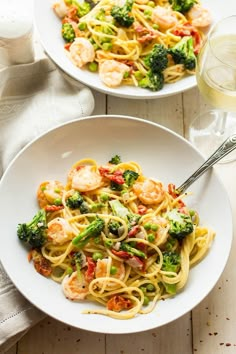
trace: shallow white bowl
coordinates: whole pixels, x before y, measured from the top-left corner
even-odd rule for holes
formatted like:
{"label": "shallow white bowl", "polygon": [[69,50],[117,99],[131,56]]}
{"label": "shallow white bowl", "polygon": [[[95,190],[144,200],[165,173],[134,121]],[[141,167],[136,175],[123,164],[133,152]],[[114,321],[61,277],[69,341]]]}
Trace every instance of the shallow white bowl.
{"label": "shallow white bowl", "polygon": [[[51,7],[52,3],[56,0],[34,0],[34,17],[36,26],[40,41],[49,57],[67,74],[84,84],[101,92],[116,96],[129,98],[144,99],[148,99],[164,97],[182,92],[196,86],[196,81],[195,76],[190,75],[175,83],[171,84],[166,84],[162,90],[155,92],[145,89],[129,86],[123,86],[116,88],[110,88],[104,85],[96,73],[92,73],[87,70],[83,70],[76,67],[65,54],[64,49],[64,41],[61,36],[61,23],[59,19],[55,14]],[[224,3],[220,1],[204,0],[201,2],[206,8],[210,9],[213,18],[213,22],[222,16],[226,12]],[[232,3],[232,5],[228,4],[226,8],[231,9],[233,5],[233,0],[227,0]]]}
{"label": "shallow white bowl", "polygon": [[36,189],[41,182],[48,179],[57,179],[65,182],[67,173],[72,164],[79,159],[86,157],[94,158],[100,163],[105,163],[115,154],[121,155],[123,161],[134,160],[141,165],[146,176],[159,178],[166,185],[171,182],[179,186],[203,161],[203,157],[184,139],[171,131],[151,122],[136,118],[121,116],[94,116],[73,121],[46,133],[25,147],[16,157],[6,171],[0,183],[0,213],[1,217],[0,250],[1,261],[12,281],[23,295],[38,308],[56,319],[75,327],[96,332],[107,333],[129,333],[143,331],[164,325],[182,316],[196,306],[212,289],[223,271],[229,255],[232,238],[232,219],[231,210],[227,194],[213,169],[202,177],[190,188],[194,195],[185,200],[188,204],[199,211],[201,222],[214,228],[216,232],[216,237],[205,259],[191,270],[189,280],[184,290],[173,298],[159,302],[154,311],[146,315],[141,315],[129,320],[118,320],[99,315],[90,315],[80,314],[83,309],[97,306],[86,302],[82,303],[69,302],[63,295],[60,285],[38,274],[27,259],[27,251],[17,238],[16,231],[18,223],[29,221],[38,209],[36,198]]}

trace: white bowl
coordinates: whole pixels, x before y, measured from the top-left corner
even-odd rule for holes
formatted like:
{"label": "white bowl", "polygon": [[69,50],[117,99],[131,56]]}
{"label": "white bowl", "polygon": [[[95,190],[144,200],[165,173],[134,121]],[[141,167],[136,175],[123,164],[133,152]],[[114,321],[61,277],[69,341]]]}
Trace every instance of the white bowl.
{"label": "white bowl", "polygon": [[37,307],[52,317],[69,325],[83,329],[103,333],[129,333],[143,331],[164,325],[182,316],[196,306],[212,289],[223,271],[229,255],[232,238],[232,219],[231,210],[227,194],[213,169],[200,178],[191,188],[193,195],[186,200],[187,204],[198,210],[203,224],[211,226],[216,232],[216,237],[207,255],[201,263],[191,269],[188,282],[184,290],[173,298],[159,302],[153,312],[145,315],[138,315],[134,318],[129,320],[118,320],[99,315],[89,315],[81,314],[81,310],[97,306],[89,303],[74,303],[67,300],[62,293],[60,285],[38,274],[27,259],[27,251],[17,238],[16,231],[18,224],[31,219],[38,209],[36,198],[36,189],[41,182],[48,179],[57,179],[65,182],[67,172],[74,162],[81,158],[88,157],[94,158],[100,163],[105,163],[115,154],[121,155],[123,161],[134,160],[141,165],[146,176],[159,178],[166,185],[171,182],[178,186],[203,162],[203,158],[186,140],[169,130],[158,125],[141,119],[122,116],[93,116],[72,121],[48,132],[26,146],[16,157],[6,171],[0,183],[1,246],[0,254],[3,265],[14,284],[25,297]]}
{"label": "white bowl", "polygon": [[[138,99],[148,99],[164,97],[176,94],[187,90],[197,85],[195,75],[190,75],[173,84],[166,84],[162,90],[155,92],[137,87],[129,86],[122,86],[115,88],[110,88],[103,84],[96,73],[92,73],[87,70],[80,69],[73,64],[65,54],[64,47],[64,41],[61,35],[61,21],[55,14],[51,7],[54,0],[34,0],[34,17],[37,30],[41,43],[49,57],[66,73],[75,79],[94,89],[114,96]],[[223,3],[219,1],[214,3],[210,0],[203,0],[202,5],[210,10],[214,21],[225,13],[225,7]],[[232,2],[232,6],[228,4],[227,8],[231,9],[233,5],[233,0],[228,0]]]}

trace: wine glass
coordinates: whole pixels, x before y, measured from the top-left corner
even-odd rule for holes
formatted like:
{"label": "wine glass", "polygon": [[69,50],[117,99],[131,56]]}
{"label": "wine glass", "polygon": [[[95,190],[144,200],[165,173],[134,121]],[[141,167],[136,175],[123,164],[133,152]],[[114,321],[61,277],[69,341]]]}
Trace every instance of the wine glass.
{"label": "wine glass", "polygon": [[[236,133],[236,15],[232,15],[224,18],[215,24],[209,33],[197,57],[196,74],[198,87],[205,100],[215,108],[200,115],[195,118],[190,126],[189,135],[189,139],[204,155],[209,156],[230,135]],[[233,152],[221,161],[226,162],[236,160],[236,152]]]}

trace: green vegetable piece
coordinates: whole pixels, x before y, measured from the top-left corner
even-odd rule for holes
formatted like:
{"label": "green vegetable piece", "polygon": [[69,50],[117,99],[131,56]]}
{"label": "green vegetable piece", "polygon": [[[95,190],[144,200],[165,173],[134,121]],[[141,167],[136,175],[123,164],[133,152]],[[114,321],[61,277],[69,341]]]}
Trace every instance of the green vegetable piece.
{"label": "green vegetable piece", "polygon": [[150,235],[149,233],[147,237],[149,242],[153,242],[155,239],[155,235],[152,233],[150,233]]}
{"label": "green vegetable piece", "polygon": [[120,26],[128,28],[132,25],[134,21],[134,17],[130,15],[133,5],[134,0],[126,0],[124,6],[113,6],[111,10],[111,15]]}
{"label": "green vegetable piece", "polygon": [[73,209],[78,209],[84,201],[83,197],[81,195],[78,191],[75,191],[72,196],[68,197],[70,198],[67,198],[66,202],[66,207],[67,205],[70,209],[75,210]]}
{"label": "green vegetable piece", "polygon": [[121,157],[120,156],[116,154],[116,155],[113,156],[109,161],[109,163],[116,165],[122,162],[121,159]]}
{"label": "green vegetable piece", "polygon": [[85,31],[87,29],[87,25],[86,22],[80,22],[78,25],[78,29],[82,31]]}
{"label": "green vegetable piece", "polygon": [[195,0],[169,0],[169,2],[172,6],[172,8],[175,12],[176,11],[180,12],[184,14],[190,10],[194,5],[194,4],[198,2]]}
{"label": "green vegetable piece", "polygon": [[134,182],[138,179],[139,175],[137,172],[130,170],[125,170],[123,174],[124,179],[127,186],[130,187],[134,184]]}
{"label": "green vegetable piece", "polygon": [[98,70],[98,66],[97,62],[92,62],[88,64],[88,69],[92,72],[97,72]]}
{"label": "green vegetable piece", "polygon": [[144,304],[144,306],[148,306],[150,302],[150,300],[148,296],[144,296],[143,306]]}
{"label": "green vegetable piece", "polygon": [[118,231],[121,225],[118,221],[112,220],[108,223],[108,228],[109,232],[115,235],[116,236],[118,236],[119,232],[118,234]]}
{"label": "green vegetable piece", "polygon": [[117,267],[115,266],[111,266],[110,270],[110,274],[113,275],[115,275],[117,272]]}
{"label": "green vegetable piece", "polygon": [[148,292],[152,292],[155,291],[156,288],[155,287],[152,283],[148,283],[150,284],[147,284],[146,288]]}
{"label": "green vegetable piece", "polygon": [[180,267],[181,258],[179,254],[176,252],[163,252],[163,261],[162,268],[160,268],[164,271],[175,272],[177,273],[179,271]]}
{"label": "green vegetable piece", "polygon": [[150,68],[150,69],[152,73],[159,73],[166,69],[168,64],[168,55],[167,57],[168,52],[164,45],[160,44],[155,44],[150,54],[147,55],[144,59],[144,61],[148,68]]}
{"label": "green vegetable piece", "polygon": [[150,70],[149,70],[144,78],[139,81],[138,84],[139,87],[145,88],[149,89],[153,91],[158,91],[162,89],[164,85],[164,76],[162,72],[156,73],[154,73]]}
{"label": "green vegetable piece", "polygon": [[186,67],[185,68],[189,70],[193,70],[196,66],[196,57],[194,53],[193,40],[194,39],[190,36],[185,36],[173,47],[168,49],[168,53],[172,56],[173,59],[176,64],[182,64]]}
{"label": "green vegetable piece", "polygon": [[71,24],[69,23],[64,23],[62,24],[62,28],[61,30],[62,36],[66,42],[73,42],[75,38],[75,32]]}
{"label": "green vegetable piece", "polygon": [[96,217],[96,219],[89,224],[86,228],[85,230],[84,230],[77,236],[72,240],[72,244],[76,246],[78,245],[81,240],[82,240],[82,244],[80,245],[84,246],[84,243],[87,243],[93,237],[99,236],[102,231],[103,231],[105,224],[104,220],[98,217]]}
{"label": "green vegetable piece", "polygon": [[166,217],[169,221],[170,225],[170,227],[168,231],[171,236],[179,240],[181,240],[185,238],[185,237],[193,232],[193,223],[191,218],[190,215],[189,215],[182,213],[177,209],[174,209],[167,213]]}
{"label": "green vegetable piece", "polygon": [[20,240],[30,245],[34,248],[39,248],[43,246],[47,239],[47,231],[46,233],[47,228],[46,213],[44,209],[42,209],[38,211],[38,212],[33,218],[30,222],[18,224],[17,231],[17,235]]}
{"label": "green vegetable piece", "polygon": [[103,254],[100,252],[94,252],[92,256],[92,258],[95,262],[96,261],[103,258]]}
{"label": "green vegetable piece", "polygon": [[128,243],[122,242],[120,246],[120,249],[127,252],[132,255],[139,257],[144,258],[146,259],[147,257],[145,253],[135,248],[130,246]]}

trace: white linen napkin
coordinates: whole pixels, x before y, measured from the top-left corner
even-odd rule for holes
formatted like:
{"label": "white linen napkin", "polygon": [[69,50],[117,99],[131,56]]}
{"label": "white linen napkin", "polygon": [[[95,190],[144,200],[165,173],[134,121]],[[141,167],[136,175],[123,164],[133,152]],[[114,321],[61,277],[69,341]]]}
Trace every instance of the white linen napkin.
{"label": "white linen napkin", "polygon": [[[4,68],[0,70],[0,177],[8,164],[21,148],[42,133],[60,124],[78,117],[87,116],[91,114],[94,108],[94,100],[91,91],[86,87],[70,78],[59,70],[48,57],[38,60],[33,63],[10,66]],[[0,353],[3,353],[19,340],[27,331],[31,327],[43,318],[45,315],[28,302],[18,291],[11,282],[0,263]]]}

